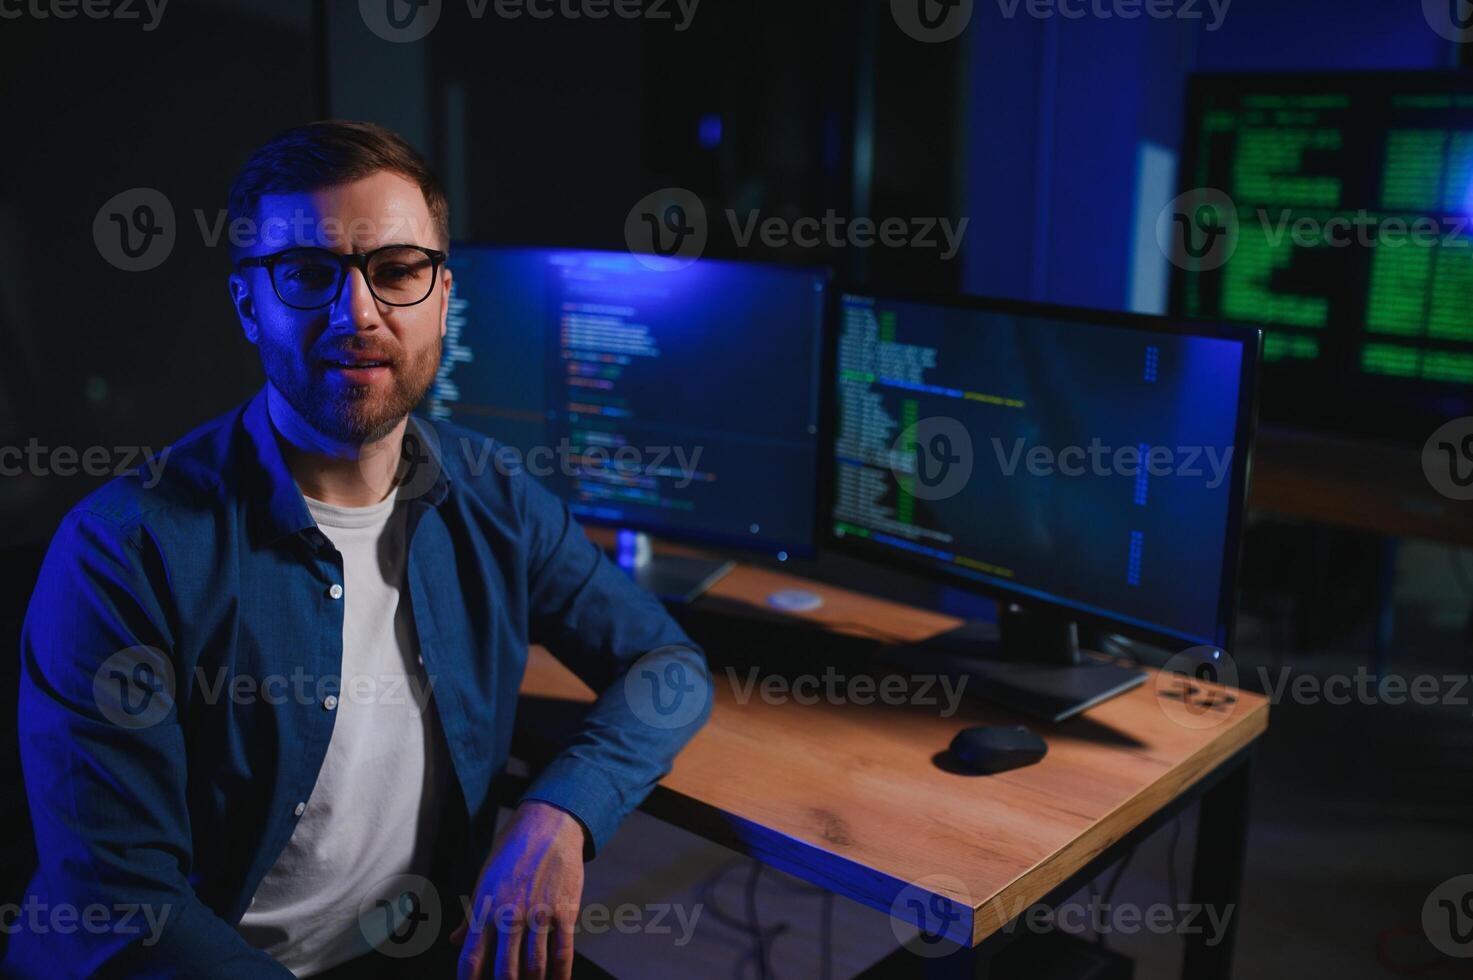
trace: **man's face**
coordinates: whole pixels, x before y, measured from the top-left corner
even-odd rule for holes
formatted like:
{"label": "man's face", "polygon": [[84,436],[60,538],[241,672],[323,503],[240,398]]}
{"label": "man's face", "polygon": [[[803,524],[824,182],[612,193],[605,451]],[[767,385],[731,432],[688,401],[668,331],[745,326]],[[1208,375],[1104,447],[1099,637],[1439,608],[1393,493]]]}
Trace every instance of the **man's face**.
{"label": "man's face", "polygon": [[[451,274],[442,267],[427,299],[415,306],[395,307],[376,300],[359,270],[348,271],[336,302],[316,310],[297,310],[280,301],[264,268],[246,268],[231,277],[232,296],[248,339],[258,346],[266,376],[299,416],[324,436],[338,442],[361,444],[384,438],[426,394],[438,369],[445,330]],[[409,244],[445,250],[419,186],[401,175],[383,171],[357,181],[306,193],[262,196],[256,214],[259,236],[246,255],[268,255],[289,247],[316,245],[337,253],[367,252],[387,244]],[[346,367],[347,360],[382,362],[382,367]]]}

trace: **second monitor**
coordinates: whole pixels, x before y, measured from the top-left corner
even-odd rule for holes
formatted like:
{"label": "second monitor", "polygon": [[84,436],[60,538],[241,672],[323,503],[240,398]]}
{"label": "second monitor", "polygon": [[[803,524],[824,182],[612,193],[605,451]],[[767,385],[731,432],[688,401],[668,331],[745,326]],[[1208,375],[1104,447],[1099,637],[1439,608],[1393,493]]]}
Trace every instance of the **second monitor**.
{"label": "second monitor", "polygon": [[1227,647],[1232,639],[1236,569],[1253,424],[1260,332],[1249,328],[1177,325],[1155,318],[983,300],[937,302],[903,296],[849,293],[840,302],[836,378],[838,417],[834,446],[832,532],[836,543],[865,556],[1003,599],[1000,652],[985,628],[963,630],[930,644],[926,652],[979,676],[986,690],[1031,713],[1060,720],[1144,678],[1134,671],[1098,668],[1078,655],[1074,623],[1081,620],[1169,646]]}

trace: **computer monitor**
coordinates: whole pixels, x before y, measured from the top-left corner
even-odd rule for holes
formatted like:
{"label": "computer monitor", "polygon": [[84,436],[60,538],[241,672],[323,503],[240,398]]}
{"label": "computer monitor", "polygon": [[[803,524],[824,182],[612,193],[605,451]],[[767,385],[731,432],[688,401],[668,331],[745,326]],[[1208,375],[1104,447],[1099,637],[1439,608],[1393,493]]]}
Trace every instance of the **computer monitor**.
{"label": "computer monitor", "polygon": [[1434,71],[1291,74],[1200,74],[1191,80],[1178,213],[1165,215],[1175,226],[1162,229],[1175,258],[1170,313],[1190,318],[1265,326],[1262,417],[1265,424],[1420,446],[1447,419],[1473,414],[1473,131],[1473,74]]}
{"label": "computer monitor", "polygon": [[[828,270],[702,259],[689,264],[620,252],[456,244],[449,250],[453,284],[443,367],[427,400],[426,413],[485,432],[515,450],[528,472],[561,497],[582,522],[736,548],[782,557],[812,553],[816,530],[822,330],[827,301]],[[626,548],[620,556],[647,588],[669,601],[693,598],[730,564],[691,558],[638,559]]]}
{"label": "computer monitor", "polygon": [[1246,327],[1189,325],[1158,318],[980,299],[936,300],[870,292],[846,292],[838,297],[830,530],[835,547],[1002,599],[999,635],[972,626],[924,645],[973,666],[985,665],[984,692],[1051,719],[1067,717],[1143,679],[1138,672],[1100,667],[1078,653],[1076,624],[1082,622],[1177,649],[1232,645],[1237,565],[1254,422],[1261,331]]}

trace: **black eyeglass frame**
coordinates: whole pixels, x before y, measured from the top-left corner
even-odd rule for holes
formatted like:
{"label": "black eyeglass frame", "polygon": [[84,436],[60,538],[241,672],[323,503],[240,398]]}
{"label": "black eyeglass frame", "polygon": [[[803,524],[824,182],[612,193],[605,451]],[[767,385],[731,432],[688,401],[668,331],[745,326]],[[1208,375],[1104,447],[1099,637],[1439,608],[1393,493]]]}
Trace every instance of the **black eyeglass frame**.
{"label": "black eyeglass frame", "polygon": [[[266,270],[276,296],[284,305],[297,310],[315,310],[329,307],[337,302],[352,269],[358,269],[375,300],[395,308],[411,307],[424,302],[434,292],[434,283],[448,256],[446,252],[411,243],[391,243],[367,252],[337,253],[324,248],[311,246],[295,246],[266,255],[241,258],[237,263],[238,268],[262,268]],[[286,256],[304,252],[324,255],[338,262],[343,271],[332,297],[325,302],[309,306],[300,306],[285,299],[275,281],[274,266]],[[428,256],[431,262],[431,282],[425,295],[418,300],[408,303],[397,303],[386,300],[377,293],[368,274],[369,264],[374,256],[385,251],[405,248],[418,250]]]}

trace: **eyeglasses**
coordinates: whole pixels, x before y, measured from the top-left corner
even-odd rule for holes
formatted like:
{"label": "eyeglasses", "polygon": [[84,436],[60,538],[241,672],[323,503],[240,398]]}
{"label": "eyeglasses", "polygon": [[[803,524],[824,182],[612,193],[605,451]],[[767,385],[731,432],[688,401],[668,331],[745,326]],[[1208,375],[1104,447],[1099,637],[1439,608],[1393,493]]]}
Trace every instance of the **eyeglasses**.
{"label": "eyeglasses", "polygon": [[446,253],[415,245],[391,244],[363,253],[342,254],[315,247],[295,247],[268,255],[243,258],[237,263],[240,268],[260,267],[267,270],[275,292],[282,303],[294,309],[311,310],[329,306],[337,301],[349,271],[354,268],[359,270],[374,298],[388,306],[405,307],[423,302],[431,294],[440,267],[446,259]]}

